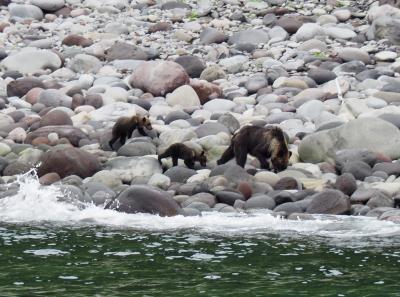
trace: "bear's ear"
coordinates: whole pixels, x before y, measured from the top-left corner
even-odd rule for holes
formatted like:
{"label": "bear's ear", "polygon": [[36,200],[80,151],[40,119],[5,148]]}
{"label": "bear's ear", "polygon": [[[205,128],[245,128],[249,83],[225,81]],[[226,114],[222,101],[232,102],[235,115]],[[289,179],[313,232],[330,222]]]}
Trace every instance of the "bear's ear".
{"label": "bear's ear", "polygon": [[205,155],[205,151],[203,150],[200,155],[200,156],[204,156]]}
{"label": "bear's ear", "polygon": [[146,117],[143,117],[142,120],[143,123],[146,123],[147,119]]}

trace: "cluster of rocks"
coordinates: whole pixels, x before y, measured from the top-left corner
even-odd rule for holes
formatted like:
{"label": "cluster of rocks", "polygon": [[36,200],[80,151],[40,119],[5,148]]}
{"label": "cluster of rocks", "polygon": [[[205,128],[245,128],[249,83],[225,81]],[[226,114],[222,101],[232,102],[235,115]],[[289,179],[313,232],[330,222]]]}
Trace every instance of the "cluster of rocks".
{"label": "cluster of rocks", "polygon": [[[400,5],[398,1],[352,1],[344,0],[308,1],[260,0],[247,1],[235,0],[166,1],[162,0],[33,0],[0,0],[0,184],[0,198],[12,195],[18,189],[8,186],[17,176],[36,166],[42,185],[58,185],[69,198],[127,212],[148,212],[163,215],[198,215],[205,211],[235,212],[262,209],[290,218],[310,219],[312,214],[346,214],[370,216],[400,222],[400,151]],[[292,155],[289,169],[277,174],[260,169],[257,159],[249,158],[245,170],[232,162],[217,167],[216,161],[228,145],[232,134],[245,124],[261,125],[279,125],[287,134]],[[136,114],[149,115],[154,129],[145,138],[137,133],[124,145],[118,144],[117,152],[110,150],[111,129],[117,118]],[[200,151],[205,150],[209,161],[206,168],[171,167],[171,162],[158,163],[156,154],[176,142],[182,142]]]}

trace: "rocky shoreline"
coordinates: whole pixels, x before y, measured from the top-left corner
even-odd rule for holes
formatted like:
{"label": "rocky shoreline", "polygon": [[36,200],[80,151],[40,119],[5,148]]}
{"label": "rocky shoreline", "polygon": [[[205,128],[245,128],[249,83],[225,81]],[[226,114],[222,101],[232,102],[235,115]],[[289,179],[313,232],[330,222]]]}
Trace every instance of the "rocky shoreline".
{"label": "rocky shoreline", "polygon": [[[311,219],[313,214],[337,214],[364,215],[400,223],[400,161],[400,1],[359,1],[329,0],[325,1],[239,0],[162,1],[148,0],[40,0],[20,1],[0,0],[0,198],[10,197],[18,191],[16,176],[36,168],[42,185],[57,185],[70,199],[127,212],[146,212],[164,215],[199,215],[206,210],[230,213],[263,209],[290,219]],[[217,166],[216,161],[229,144],[232,134],[246,124],[263,126],[276,124],[287,134],[292,155],[288,169],[277,174],[261,169],[257,160],[249,156],[245,170],[233,162]],[[135,131],[133,137],[114,151],[108,145],[112,127],[118,118],[136,114],[149,116],[153,127],[146,138]],[[187,168],[181,163],[175,168],[169,159],[159,164],[156,156],[176,141],[184,143],[198,151],[205,151],[208,159],[207,167]]]}

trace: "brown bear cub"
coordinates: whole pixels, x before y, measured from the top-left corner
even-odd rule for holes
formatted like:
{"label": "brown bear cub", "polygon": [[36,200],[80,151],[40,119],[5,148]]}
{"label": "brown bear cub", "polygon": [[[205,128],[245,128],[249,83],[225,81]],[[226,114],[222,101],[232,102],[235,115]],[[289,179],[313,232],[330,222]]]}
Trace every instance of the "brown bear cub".
{"label": "brown bear cub", "polygon": [[275,172],[279,172],[285,170],[287,167],[291,153],[288,149],[288,146],[282,130],[278,127],[245,126],[236,133],[232,138],[230,146],[225,151],[217,162],[218,165],[223,164],[236,157],[236,162],[239,166],[244,167],[247,157],[247,153],[257,158],[260,162],[261,168],[271,170],[270,162]]}
{"label": "brown bear cub", "polygon": [[135,115],[131,117],[122,117],[117,120],[112,129],[112,138],[109,142],[110,147],[113,149],[113,145],[119,138],[121,144],[124,145],[126,141],[126,138],[131,138],[134,130],[137,129],[141,135],[146,136],[147,135],[143,128],[150,130],[152,130],[152,126],[150,121],[148,117],[143,116],[139,115]]}
{"label": "brown bear cub", "polygon": [[168,147],[164,153],[158,155],[158,159],[161,165],[161,159],[165,158],[170,157],[172,158],[173,166],[178,166],[178,159],[183,159],[186,166],[192,169],[194,168],[195,161],[197,161],[205,168],[207,160],[204,150],[199,154],[193,149],[181,143],[175,143]]}

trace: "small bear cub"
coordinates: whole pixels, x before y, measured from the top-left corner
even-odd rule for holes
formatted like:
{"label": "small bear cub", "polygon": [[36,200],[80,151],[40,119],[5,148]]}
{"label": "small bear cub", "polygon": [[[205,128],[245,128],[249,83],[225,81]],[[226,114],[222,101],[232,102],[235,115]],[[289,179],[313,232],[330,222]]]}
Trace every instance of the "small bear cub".
{"label": "small bear cub", "polygon": [[126,138],[131,138],[134,130],[137,129],[142,136],[147,136],[146,131],[145,133],[144,128],[149,129],[147,130],[152,130],[152,126],[150,121],[148,117],[139,115],[135,115],[131,117],[120,117],[114,125],[112,129],[112,138],[109,142],[110,147],[113,149],[113,145],[119,138],[121,145],[124,145],[126,141]]}
{"label": "small bear cub", "polygon": [[196,161],[197,161],[205,168],[207,160],[204,150],[199,154],[193,149],[181,143],[174,143],[166,149],[164,153],[158,155],[158,159],[161,165],[161,159],[165,158],[170,157],[172,158],[173,166],[178,166],[178,159],[183,159],[186,166],[189,168],[193,169]]}

